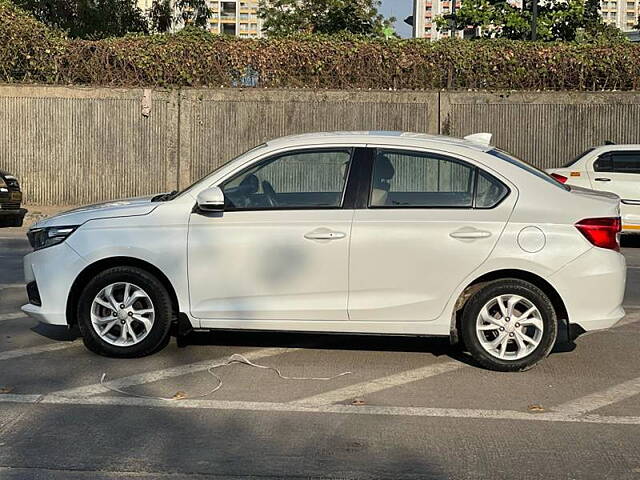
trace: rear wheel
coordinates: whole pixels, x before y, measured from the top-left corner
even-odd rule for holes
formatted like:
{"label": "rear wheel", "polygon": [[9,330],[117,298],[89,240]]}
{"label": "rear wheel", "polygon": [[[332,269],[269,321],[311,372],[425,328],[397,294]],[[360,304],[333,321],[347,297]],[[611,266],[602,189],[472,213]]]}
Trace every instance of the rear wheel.
{"label": "rear wheel", "polygon": [[473,357],[479,364],[488,369],[500,371],[523,371],[533,367],[537,363],[548,355],[554,345],[557,335],[557,320],[555,311],[551,302],[545,293],[533,284],[519,279],[505,279],[490,283],[476,293],[464,307],[462,321],[462,335],[466,346]]}
{"label": "rear wheel", "polygon": [[124,266],[110,268],[96,275],[87,285],[80,296],[78,306],[78,322],[84,343],[88,349],[100,355],[129,358],[148,355],[164,347],[169,341],[169,332],[174,315],[169,294],[164,286],[155,276],[140,268]]}

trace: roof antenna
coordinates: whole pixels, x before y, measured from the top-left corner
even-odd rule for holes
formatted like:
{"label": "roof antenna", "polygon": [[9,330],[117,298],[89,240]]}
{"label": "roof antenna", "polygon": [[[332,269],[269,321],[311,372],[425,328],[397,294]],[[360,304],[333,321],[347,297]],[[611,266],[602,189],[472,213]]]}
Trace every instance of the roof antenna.
{"label": "roof antenna", "polygon": [[616,143],[610,140],[605,140],[604,145],[615,145]]}

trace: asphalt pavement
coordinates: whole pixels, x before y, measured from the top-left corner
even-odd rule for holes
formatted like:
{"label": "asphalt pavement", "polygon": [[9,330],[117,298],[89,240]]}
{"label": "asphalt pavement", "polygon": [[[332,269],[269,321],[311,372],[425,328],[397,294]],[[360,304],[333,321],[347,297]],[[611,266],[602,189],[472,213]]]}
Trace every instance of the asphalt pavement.
{"label": "asphalt pavement", "polygon": [[[559,349],[532,371],[514,374],[490,372],[478,368],[445,340],[392,337],[227,332],[192,334],[183,345],[172,344],[154,356],[132,360],[103,359],[85,350],[75,331],[44,325],[22,315],[19,306],[25,302],[21,257],[30,250],[22,230],[4,229],[0,231],[0,479],[220,479],[225,478],[456,479],[640,479],[640,238],[625,238],[623,251],[629,266],[625,305],[628,315],[616,328],[586,334],[577,339],[574,348]],[[274,371],[237,363],[212,369],[237,353],[255,364],[277,368],[285,377],[339,377],[321,380],[293,380],[280,378]]]}

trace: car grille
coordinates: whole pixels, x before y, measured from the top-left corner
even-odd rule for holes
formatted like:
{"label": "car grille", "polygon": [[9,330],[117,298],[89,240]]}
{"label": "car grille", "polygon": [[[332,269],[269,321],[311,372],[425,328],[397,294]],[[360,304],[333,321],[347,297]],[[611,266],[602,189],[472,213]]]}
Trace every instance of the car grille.
{"label": "car grille", "polygon": [[4,210],[12,210],[19,209],[20,207],[20,203],[18,202],[11,202],[7,203],[4,203],[0,204],[0,208]]}

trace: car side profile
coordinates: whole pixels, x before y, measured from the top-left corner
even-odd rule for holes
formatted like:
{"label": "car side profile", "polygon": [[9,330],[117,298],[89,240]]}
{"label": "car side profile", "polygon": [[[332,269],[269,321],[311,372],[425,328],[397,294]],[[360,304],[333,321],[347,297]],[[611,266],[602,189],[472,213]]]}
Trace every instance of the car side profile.
{"label": "car side profile", "polygon": [[610,192],[620,197],[621,205],[622,231],[626,233],[640,233],[640,144],[622,144],[618,145],[610,143],[589,149],[562,167],[546,170],[555,178],[562,183],[573,186],[588,188],[604,192]]}
{"label": "car side profile", "polygon": [[485,134],[464,139],[397,132],[341,132],[299,135],[269,141],[236,158],[181,192],[84,207],[41,221],[27,233],[34,250],[24,258],[29,303],[22,309],[34,318],[56,325],[78,325],[86,347],[101,355],[132,358],[153,353],[168,343],[170,327],[176,322],[183,328],[297,331],[426,336],[436,335],[458,340],[481,366],[499,371],[526,370],[548,355],[556,341],[560,320],[591,330],[609,328],[625,315],[622,304],[627,269],[618,244],[620,225],[618,198],[585,189],[571,189],[531,166],[489,145]]}

